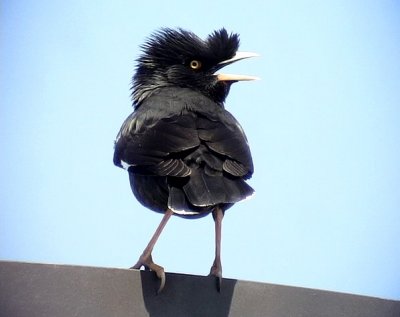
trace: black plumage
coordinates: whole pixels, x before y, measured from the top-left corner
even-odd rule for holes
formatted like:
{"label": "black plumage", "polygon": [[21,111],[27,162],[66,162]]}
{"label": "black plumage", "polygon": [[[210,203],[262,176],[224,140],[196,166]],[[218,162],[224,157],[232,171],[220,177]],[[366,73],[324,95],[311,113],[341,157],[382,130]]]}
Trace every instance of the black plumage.
{"label": "black plumage", "polygon": [[181,29],[162,29],[152,35],[143,46],[143,54],[139,57],[136,72],[133,78],[132,95],[134,111],[123,123],[115,143],[114,164],[128,170],[131,187],[136,198],[147,208],[165,214],[159,228],[140,258],[134,268],[146,267],[155,271],[161,279],[160,291],[163,287],[165,280],[164,270],[152,261],[151,252],[162,229],[172,214],[187,217],[197,217],[204,216],[212,212],[216,223],[216,258],[210,273],[218,277],[218,288],[221,282],[222,270],[219,255],[220,233],[221,222],[225,210],[235,203],[252,195],[253,189],[245,182],[253,175],[253,163],[247,139],[239,123],[224,107],[224,102],[232,83],[242,80],[252,80],[256,77],[238,75],[216,74],[219,69],[235,61],[256,55],[251,53],[238,53],[239,39],[237,34],[230,34],[224,29],[215,31],[204,41],[192,33]]}

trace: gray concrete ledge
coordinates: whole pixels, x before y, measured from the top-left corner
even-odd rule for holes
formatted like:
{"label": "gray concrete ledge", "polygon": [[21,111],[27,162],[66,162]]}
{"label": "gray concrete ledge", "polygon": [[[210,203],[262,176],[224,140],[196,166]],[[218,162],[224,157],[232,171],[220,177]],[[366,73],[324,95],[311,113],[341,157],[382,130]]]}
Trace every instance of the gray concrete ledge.
{"label": "gray concrete ledge", "polygon": [[156,295],[157,280],[152,272],[120,269],[61,265],[38,264],[0,261],[0,317],[37,317],[41,316],[52,317],[81,316],[87,317],[172,316],[265,316],[280,317],[299,316],[310,317],[317,316],[336,317],[340,316],[363,317],[400,317],[400,301],[394,301],[362,296],[295,287],[242,281],[224,278],[221,293],[216,291],[214,278],[207,277],[167,273],[167,284],[161,295]]}

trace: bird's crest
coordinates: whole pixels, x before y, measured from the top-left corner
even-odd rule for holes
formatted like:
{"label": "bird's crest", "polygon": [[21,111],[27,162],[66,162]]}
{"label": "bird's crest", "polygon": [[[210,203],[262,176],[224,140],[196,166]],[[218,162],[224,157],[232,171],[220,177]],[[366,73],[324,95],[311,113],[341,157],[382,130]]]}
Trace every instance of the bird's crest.
{"label": "bird's crest", "polygon": [[[237,51],[239,46],[239,35],[234,33],[229,34],[224,28],[217,30],[212,33],[204,40],[199,37],[192,32],[181,29],[162,28],[151,35],[141,47],[142,53],[137,60],[136,74],[133,76],[132,97],[135,107],[139,106],[142,101],[151,94],[155,89],[168,86],[184,86],[193,84],[193,87],[207,86],[204,77],[197,76],[192,72],[197,69],[192,65],[192,69],[188,68],[191,62],[201,61],[201,64],[196,64],[196,66],[201,66],[201,73],[210,75],[214,73],[217,68],[219,63],[233,57]],[[204,81],[199,85],[199,81]]]}
{"label": "bird's crest", "polygon": [[239,45],[239,38],[238,34],[233,33],[229,34],[224,28],[213,32],[204,41],[192,32],[181,29],[162,28],[151,35],[145,43],[141,46],[143,53],[138,59],[139,65],[144,64],[158,66],[160,62],[167,62],[184,63],[189,58],[198,57],[202,57],[212,62],[217,63],[232,57],[238,49]]}

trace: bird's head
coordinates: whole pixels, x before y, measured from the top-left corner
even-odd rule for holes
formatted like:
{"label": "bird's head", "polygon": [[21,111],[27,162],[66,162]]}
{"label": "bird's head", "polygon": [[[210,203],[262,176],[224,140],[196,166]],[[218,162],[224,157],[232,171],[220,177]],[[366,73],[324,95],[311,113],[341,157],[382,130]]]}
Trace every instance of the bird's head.
{"label": "bird's head", "polygon": [[215,31],[203,40],[191,32],[180,29],[174,29],[164,28],[150,36],[142,47],[143,53],[137,60],[138,64],[135,75],[133,76],[132,97],[136,107],[157,88],[174,86],[194,89],[210,98],[216,102],[222,104],[228,94],[232,83],[243,80],[253,80],[258,78],[252,76],[225,74],[215,74],[220,68],[242,59],[258,55],[253,53],[238,52],[239,42],[239,35],[233,33],[229,34],[225,29]]}

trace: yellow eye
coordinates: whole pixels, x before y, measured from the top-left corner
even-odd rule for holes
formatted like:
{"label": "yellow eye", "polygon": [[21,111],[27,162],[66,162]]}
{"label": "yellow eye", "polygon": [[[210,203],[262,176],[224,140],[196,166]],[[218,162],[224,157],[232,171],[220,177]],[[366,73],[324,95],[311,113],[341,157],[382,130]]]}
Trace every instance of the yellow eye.
{"label": "yellow eye", "polygon": [[196,70],[200,69],[202,65],[200,61],[196,60],[192,60],[190,63],[190,67],[195,70]]}

